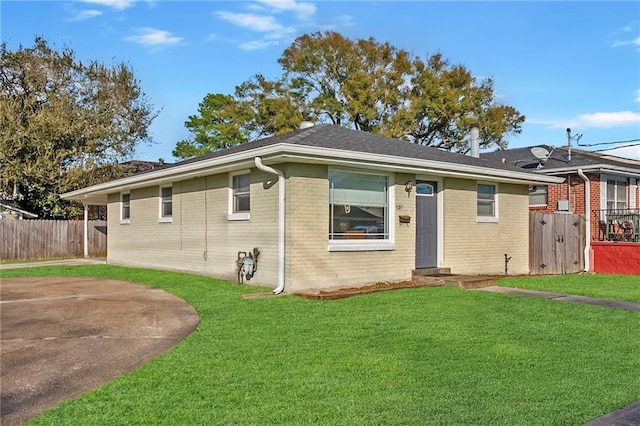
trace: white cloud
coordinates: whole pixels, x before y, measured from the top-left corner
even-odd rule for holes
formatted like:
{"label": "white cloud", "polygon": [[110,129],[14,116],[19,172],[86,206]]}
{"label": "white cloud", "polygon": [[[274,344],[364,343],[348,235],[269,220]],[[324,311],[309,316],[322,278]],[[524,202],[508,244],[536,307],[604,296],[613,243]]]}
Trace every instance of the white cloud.
{"label": "white cloud", "polygon": [[631,40],[622,40],[624,41],[617,40],[613,43],[612,47],[629,46],[629,45],[634,46],[640,47],[640,36],[636,38]]}
{"label": "white cloud", "polygon": [[241,27],[247,28],[258,32],[279,31],[283,29],[283,27],[274,17],[270,16],[250,14],[240,13],[234,13],[223,11],[216,13],[218,17]]}
{"label": "white cloud", "polygon": [[73,16],[72,17],[67,19],[67,21],[73,22],[78,21],[80,21],[93,18],[102,15],[101,11],[90,9],[92,10],[75,11]]}
{"label": "white cloud", "polygon": [[244,50],[255,50],[262,49],[278,43],[276,41],[256,40],[255,40],[253,41],[245,42],[240,44],[239,47]]}
{"label": "white cloud", "polygon": [[607,153],[613,155],[625,158],[628,158],[640,160],[640,145],[633,146],[629,146],[611,149],[609,150],[603,151],[603,153]]}
{"label": "white cloud", "polygon": [[634,100],[637,102],[640,102],[640,90],[639,88],[636,92],[636,96]]}
{"label": "white cloud", "polygon": [[134,2],[134,0],[80,0],[83,2],[93,4],[101,5],[106,7],[110,7],[119,10],[123,10],[129,8]]}
{"label": "white cloud", "polygon": [[299,18],[304,19],[308,18],[315,14],[316,10],[316,6],[312,3],[297,2],[294,0],[257,0],[257,2],[270,9],[276,12],[293,12],[297,14]]}
{"label": "white cloud", "polygon": [[552,128],[605,128],[620,127],[636,125],[640,125],[640,114],[632,111],[623,111],[621,112],[600,112],[589,114],[582,114],[572,119],[554,120],[527,119],[527,123],[534,124],[546,125]]}
{"label": "white cloud", "polygon": [[184,38],[180,37],[172,36],[170,32],[147,27],[145,28],[138,29],[139,35],[126,37],[125,40],[149,47],[158,47],[178,45],[183,43]]}
{"label": "white cloud", "polygon": [[578,116],[579,121],[582,123],[583,127],[615,127],[640,124],[640,114],[632,111],[624,111],[620,112],[600,112],[592,114],[583,114]]}

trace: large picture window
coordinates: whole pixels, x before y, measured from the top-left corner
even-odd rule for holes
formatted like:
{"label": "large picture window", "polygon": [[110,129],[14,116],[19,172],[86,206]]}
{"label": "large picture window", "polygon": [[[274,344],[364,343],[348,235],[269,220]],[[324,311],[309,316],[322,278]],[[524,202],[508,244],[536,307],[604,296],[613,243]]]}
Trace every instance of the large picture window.
{"label": "large picture window", "polygon": [[384,175],[350,172],[335,170],[329,170],[329,215],[330,219],[329,230],[329,240],[382,240],[389,239],[389,215],[388,176]]}

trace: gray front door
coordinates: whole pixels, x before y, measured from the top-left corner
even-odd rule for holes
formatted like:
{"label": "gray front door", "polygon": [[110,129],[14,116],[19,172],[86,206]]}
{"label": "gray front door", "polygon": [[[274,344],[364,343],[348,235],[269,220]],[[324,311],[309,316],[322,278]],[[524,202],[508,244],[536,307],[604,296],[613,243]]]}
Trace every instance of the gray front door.
{"label": "gray front door", "polygon": [[422,268],[437,267],[437,183],[429,181],[416,181],[416,268]]}

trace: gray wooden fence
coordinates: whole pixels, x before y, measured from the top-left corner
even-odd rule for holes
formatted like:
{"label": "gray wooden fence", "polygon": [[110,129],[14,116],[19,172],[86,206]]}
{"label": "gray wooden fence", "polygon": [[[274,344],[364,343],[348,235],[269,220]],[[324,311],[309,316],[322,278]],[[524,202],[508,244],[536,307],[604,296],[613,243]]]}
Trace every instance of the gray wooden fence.
{"label": "gray wooden fence", "polygon": [[584,269],[585,219],[582,215],[574,214],[530,212],[530,274],[560,274],[580,272]]}
{"label": "gray wooden fence", "polygon": [[[84,257],[84,221],[78,220],[0,220],[0,260],[29,260]],[[106,221],[88,221],[88,245],[90,257],[105,257],[107,250],[107,232]]]}

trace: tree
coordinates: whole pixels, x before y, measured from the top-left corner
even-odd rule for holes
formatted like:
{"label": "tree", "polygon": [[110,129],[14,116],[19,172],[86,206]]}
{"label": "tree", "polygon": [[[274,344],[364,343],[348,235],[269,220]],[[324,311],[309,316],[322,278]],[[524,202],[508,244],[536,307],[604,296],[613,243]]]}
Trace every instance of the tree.
{"label": "tree", "polygon": [[271,81],[259,73],[236,88],[234,99],[225,110],[227,118],[242,127],[250,139],[295,130],[302,120],[325,122],[458,152],[466,152],[470,149],[467,135],[471,124],[480,124],[480,148],[487,148],[493,145],[503,148],[507,146],[505,135],[520,133],[525,117],[514,108],[497,102],[491,77],[479,80],[462,65],[452,65],[439,54],[435,54],[424,60],[388,43],[379,43],[374,38],[351,40],[336,32],[323,32],[301,35],[283,53],[278,61],[284,71],[281,77]]}
{"label": "tree", "polygon": [[230,95],[216,94],[208,94],[199,105],[198,111],[200,115],[190,115],[184,126],[194,134],[194,139],[179,141],[171,154],[178,158],[187,158],[200,155],[247,141],[247,135],[239,125],[239,121],[231,119],[232,115],[238,116],[239,112],[234,109],[237,105],[234,98]]}
{"label": "tree", "polygon": [[111,179],[123,173],[116,165],[120,161],[130,157],[140,142],[151,142],[147,129],[158,112],[153,111],[130,67],[122,62],[111,66],[95,61],[84,63],[76,59],[74,51],[67,46],[57,51],[42,38],[36,37],[33,47],[20,46],[14,52],[8,49],[6,43],[1,44],[0,69],[0,135],[1,197],[5,200],[10,200],[20,208],[36,212],[42,217],[50,217],[56,213],[69,212],[69,204],[59,198],[58,194]]}

